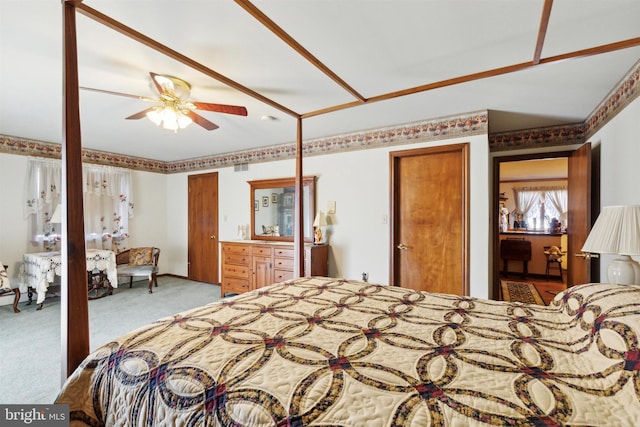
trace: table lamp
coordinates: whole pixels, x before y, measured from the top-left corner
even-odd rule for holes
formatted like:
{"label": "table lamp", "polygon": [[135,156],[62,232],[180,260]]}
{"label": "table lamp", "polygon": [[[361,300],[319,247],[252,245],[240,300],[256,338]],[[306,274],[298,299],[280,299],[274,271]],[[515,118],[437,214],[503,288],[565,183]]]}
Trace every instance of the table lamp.
{"label": "table lamp", "polygon": [[58,204],[55,209],[53,214],[50,219],[50,223],[62,223],[62,209],[61,204]]}
{"label": "table lamp", "polygon": [[313,225],[315,228],[315,233],[314,244],[323,244],[323,235],[321,227],[325,226],[327,225],[326,218],[323,212],[319,211],[316,216],[314,220]]}
{"label": "table lamp", "polygon": [[608,267],[608,282],[614,284],[631,284],[640,285],[640,264],[631,258],[632,255],[640,255],[640,206],[609,206],[603,208],[582,248],[583,252],[620,255],[621,257],[613,260]]}

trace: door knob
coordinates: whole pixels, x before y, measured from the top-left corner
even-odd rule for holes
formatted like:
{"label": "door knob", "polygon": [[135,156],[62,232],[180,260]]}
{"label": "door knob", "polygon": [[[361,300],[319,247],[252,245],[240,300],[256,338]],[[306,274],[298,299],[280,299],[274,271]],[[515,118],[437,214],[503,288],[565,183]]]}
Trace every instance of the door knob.
{"label": "door knob", "polygon": [[592,258],[599,258],[599,254],[595,253],[592,253],[583,252],[574,254],[575,256],[576,257],[580,257],[588,260]]}
{"label": "door knob", "polygon": [[401,250],[408,250],[408,246],[407,246],[402,243],[401,242],[398,246],[397,244],[397,248]]}
{"label": "door knob", "polygon": [[215,235],[210,235],[210,239],[213,239],[211,240],[215,239]]}

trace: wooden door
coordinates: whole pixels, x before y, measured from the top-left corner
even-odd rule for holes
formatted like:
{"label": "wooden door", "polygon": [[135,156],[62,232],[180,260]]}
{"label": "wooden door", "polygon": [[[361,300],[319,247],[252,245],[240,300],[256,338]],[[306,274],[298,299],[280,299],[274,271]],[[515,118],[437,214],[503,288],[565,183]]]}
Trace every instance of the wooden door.
{"label": "wooden door", "polygon": [[591,172],[592,160],[590,143],[586,143],[580,148],[570,154],[568,164],[568,196],[567,267],[567,287],[591,282],[591,261],[587,258],[578,256],[591,228],[591,197],[592,193],[591,182]]}
{"label": "wooden door", "polygon": [[461,295],[469,295],[468,234],[469,223],[468,212],[468,165],[469,145],[467,143],[395,152],[390,153],[391,167],[391,225],[392,229],[391,244],[391,284],[412,289]]}
{"label": "wooden door", "polygon": [[209,283],[218,283],[218,261],[219,257],[218,238],[218,172],[204,174],[192,175],[188,177],[188,277],[191,280]]}

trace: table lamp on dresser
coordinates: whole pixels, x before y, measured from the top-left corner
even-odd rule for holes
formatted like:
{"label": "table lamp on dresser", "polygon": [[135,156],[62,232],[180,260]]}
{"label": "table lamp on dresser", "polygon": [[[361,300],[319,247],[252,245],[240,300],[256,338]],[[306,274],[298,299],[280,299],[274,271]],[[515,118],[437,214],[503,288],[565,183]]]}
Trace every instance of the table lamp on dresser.
{"label": "table lamp on dresser", "polygon": [[621,255],[609,264],[608,271],[608,282],[615,284],[629,284],[640,285],[640,264],[630,256],[640,255],[640,205],[634,206],[609,206],[603,208],[582,248],[582,252]]}

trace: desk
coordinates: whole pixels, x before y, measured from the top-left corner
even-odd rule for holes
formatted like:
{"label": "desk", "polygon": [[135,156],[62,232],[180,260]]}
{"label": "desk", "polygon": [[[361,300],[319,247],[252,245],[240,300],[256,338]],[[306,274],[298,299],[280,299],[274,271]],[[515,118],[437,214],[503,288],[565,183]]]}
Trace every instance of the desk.
{"label": "desk", "polygon": [[[37,304],[41,305],[43,303],[50,283],[53,283],[56,275],[61,276],[61,267],[62,261],[60,252],[44,252],[40,253],[23,254],[23,263],[20,275],[20,290],[27,293],[31,287],[37,294]],[[116,261],[115,252],[108,250],[86,249],[87,272],[97,270],[106,272],[107,278],[112,287],[117,287],[117,278]]]}
{"label": "desk", "polygon": [[[563,234],[553,234],[536,232],[518,231],[500,232],[500,241],[510,238],[520,238],[531,241],[532,256],[528,264],[528,275],[544,277],[546,266],[546,259],[544,253],[544,246],[558,246],[566,249],[566,245],[562,244]],[[517,273],[523,272],[522,266],[518,263],[510,263],[509,267],[512,272]]]}

